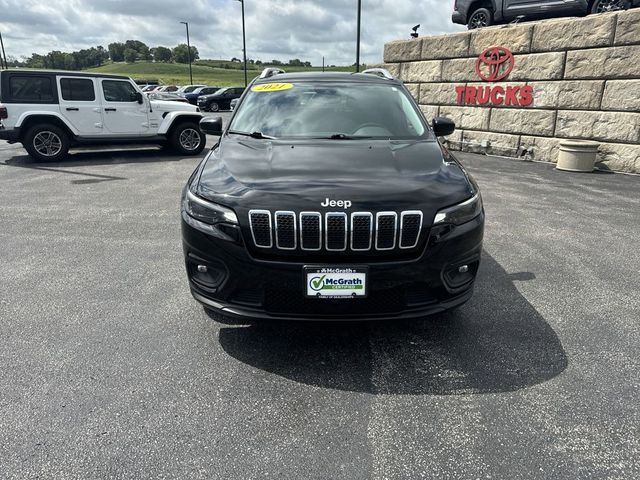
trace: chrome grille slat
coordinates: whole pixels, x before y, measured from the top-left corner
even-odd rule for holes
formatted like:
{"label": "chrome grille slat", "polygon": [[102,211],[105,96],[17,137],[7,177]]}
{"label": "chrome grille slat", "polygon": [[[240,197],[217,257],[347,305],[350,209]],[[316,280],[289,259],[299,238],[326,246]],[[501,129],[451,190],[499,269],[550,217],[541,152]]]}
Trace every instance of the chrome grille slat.
{"label": "chrome grille slat", "polygon": [[359,252],[388,251],[396,249],[408,250],[418,247],[423,233],[423,212],[418,210],[371,212],[354,212],[350,214],[343,212],[303,212],[258,210],[250,210],[249,215],[249,224],[254,245],[259,248],[284,250],[342,252],[346,251]]}
{"label": "chrome grille slat", "polygon": [[332,212],[325,214],[325,247],[327,251],[345,251],[347,248],[347,214],[343,212]]}
{"label": "chrome grille slat", "polygon": [[319,251],[322,247],[322,235],[323,231],[322,224],[322,215],[318,212],[300,212],[300,245],[302,250],[309,251]]}
{"label": "chrome grille slat", "polygon": [[376,215],[376,224],[375,249],[380,251],[393,250],[396,244],[397,228],[397,212],[378,212]]}
{"label": "chrome grille slat", "polygon": [[250,228],[254,243],[258,248],[272,248],[273,246],[272,226],[271,219],[271,212],[267,210],[250,210],[249,212]]}
{"label": "chrome grille slat", "polygon": [[401,213],[400,228],[400,232],[399,249],[408,249],[415,248],[419,241],[422,229],[423,217],[423,213],[420,211],[404,211]]}
{"label": "chrome grille slat", "polygon": [[295,250],[297,246],[296,216],[294,212],[288,211],[277,211],[275,214],[275,227],[276,247],[283,250]]}
{"label": "chrome grille slat", "polygon": [[355,212],[351,214],[351,251],[366,251],[370,250],[372,246],[373,230],[373,214],[369,212]]}

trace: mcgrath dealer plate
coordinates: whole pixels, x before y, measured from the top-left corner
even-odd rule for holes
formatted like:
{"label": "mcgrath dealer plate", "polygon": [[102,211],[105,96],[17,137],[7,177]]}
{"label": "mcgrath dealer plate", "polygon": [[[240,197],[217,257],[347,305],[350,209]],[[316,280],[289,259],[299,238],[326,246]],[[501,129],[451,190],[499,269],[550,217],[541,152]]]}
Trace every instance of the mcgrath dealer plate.
{"label": "mcgrath dealer plate", "polygon": [[304,267],[305,293],[307,297],[339,299],[362,298],[367,296],[367,277],[368,269],[365,267]]}

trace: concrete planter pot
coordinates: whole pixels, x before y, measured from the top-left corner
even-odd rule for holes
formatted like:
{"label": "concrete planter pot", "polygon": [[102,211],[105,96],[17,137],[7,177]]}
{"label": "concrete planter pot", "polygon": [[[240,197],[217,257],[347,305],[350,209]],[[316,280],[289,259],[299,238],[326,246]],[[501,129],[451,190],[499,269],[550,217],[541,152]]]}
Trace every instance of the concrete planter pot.
{"label": "concrete planter pot", "polygon": [[556,168],[559,170],[575,172],[592,172],[594,169],[599,146],[598,142],[575,140],[564,140],[560,143],[559,154]]}

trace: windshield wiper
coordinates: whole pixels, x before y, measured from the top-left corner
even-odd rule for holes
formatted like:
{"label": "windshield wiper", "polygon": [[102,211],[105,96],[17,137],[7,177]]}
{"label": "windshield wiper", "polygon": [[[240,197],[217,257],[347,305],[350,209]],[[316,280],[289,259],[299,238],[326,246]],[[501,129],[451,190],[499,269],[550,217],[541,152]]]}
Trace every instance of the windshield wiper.
{"label": "windshield wiper", "polygon": [[352,136],[342,133],[337,133],[327,137],[323,137],[323,138],[335,140],[354,140],[365,139],[372,138],[369,136]]}
{"label": "windshield wiper", "polygon": [[276,137],[265,135],[261,132],[257,131],[249,133],[250,132],[233,131],[231,130],[227,133],[247,136],[258,139],[275,139]]}

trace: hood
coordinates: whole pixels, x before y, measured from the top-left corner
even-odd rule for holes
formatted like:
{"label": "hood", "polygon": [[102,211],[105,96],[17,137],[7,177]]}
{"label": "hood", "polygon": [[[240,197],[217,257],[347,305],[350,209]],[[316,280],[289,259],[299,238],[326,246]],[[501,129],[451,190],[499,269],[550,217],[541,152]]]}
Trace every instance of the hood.
{"label": "hood", "polygon": [[156,111],[167,112],[176,111],[197,112],[198,108],[196,106],[182,102],[170,101],[155,100],[151,100],[151,104],[152,108]]}
{"label": "hood", "polygon": [[350,211],[423,210],[426,215],[434,214],[437,210],[463,201],[472,196],[472,188],[466,174],[441,146],[435,140],[403,141],[324,140],[314,141],[269,141],[231,135],[224,137],[218,147],[213,150],[202,166],[197,191],[203,197],[235,209],[241,214],[250,209],[309,211],[342,211],[339,207],[325,209],[320,204],[326,200],[349,200],[352,205]]}

